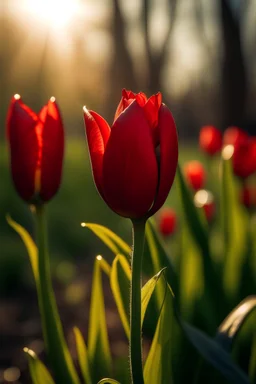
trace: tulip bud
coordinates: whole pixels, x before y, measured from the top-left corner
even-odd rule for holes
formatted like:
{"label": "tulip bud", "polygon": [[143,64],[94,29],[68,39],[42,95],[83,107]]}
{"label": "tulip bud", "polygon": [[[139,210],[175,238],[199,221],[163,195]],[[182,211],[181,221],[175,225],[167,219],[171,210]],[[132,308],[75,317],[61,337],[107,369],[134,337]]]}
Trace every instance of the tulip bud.
{"label": "tulip bud", "polygon": [[240,200],[243,205],[247,208],[249,209],[252,208],[256,208],[256,186],[254,186],[244,185],[241,190],[240,193]]}
{"label": "tulip bud", "polygon": [[202,150],[208,154],[208,155],[212,156],[219,152],[221,152],[220,151],[222,147],[222,135],[220,131],[216,128],[213,126],[205,126],[201,128],[199,136],[199,144]]}
{"label": "tulip bud", "polygon": [[255,172],[256,172],[256,138],[252,138],[248,137],[247,140],[242,142],[238,145],[235,148],[233,156],[233,169],[235,174],[242,179],[245,179],[251,175]]}
{"label": "tulip bud", "polygon": [[206,178],[206,173],[202,163],[199,163],[201,162],[194,160],[196,161],[191,161],[185,164],[183,168],[184,175],[189,185],[196,191],[203,188],[205,184]]}
{"label": "tulip bud", "polygon": [[171,113],[162,100],[161,94],[159,93],[148,98],[142,93],[135,94],[130,91],[123,90],[122,97],[117,109],[114,122],[111,129],[106,121],[99,115],[93,111],[89,111],[84,107],[84,118],[94,180],[99,193],[111,209],[122,216],[134,219],[151,217],[164,204],[173,182],[176,170],[178,157],[178,145],[176,127]]}
{"label": "tulip bud", "polygon": [[204,211],[207,221],[210,222],[212,221],[215,215],[216,208],[213,195],[210,191],[204,190],[200,190],[195,194],[194,199],[194,203],[198,208],[202,208]]}
{"label": "tulip bud", "polygon": [[239,128],[234,126],[231,126],[226,129],[223,136],[223,144],[224,146],[229,145],[233,145],[234,147],[235,148],[241,144],[242,144],[247,141],[248,137],[248,135],[246,132]]}
{"label": "tulip bud", "polygon": [[10,105],[7,118],[7,135],[10,151],[10,159],[13,182],[18,193],[23,200],[32,204],[40,204],[49,200],[54,196],[58,189],[61,181],[64,149],[64,134],[62,122],[60,114],[55,98],[51,98],[38,114],[34,112],[27,106],[22,101],[19,95],[15,95],[12,99]]}
{"label": "tulip bud", "polygon": [[158,221],[158,227],[160,232],[163,236],[167,236],[171,235],[175,232],[177,225],[177,217],[175,211],[171,208],[164,208],[159,212]]}

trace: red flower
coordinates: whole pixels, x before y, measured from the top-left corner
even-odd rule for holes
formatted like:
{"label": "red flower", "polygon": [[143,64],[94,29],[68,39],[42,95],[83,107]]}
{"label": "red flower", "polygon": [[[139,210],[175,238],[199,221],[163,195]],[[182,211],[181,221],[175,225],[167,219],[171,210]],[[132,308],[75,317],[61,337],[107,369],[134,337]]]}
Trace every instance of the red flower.
{"label": "red flower", "polygon": [[234,148],[233,161],[233,169],[235,174],[239,177],[243,179],[247,178],[255,172],[256,172],[256,138],[252,138],[248,137],[247,140],[242,142]]}
{"label": "red flower", "polygon": [[148,217],[154,214],[164,203],[171,188],[177,167],[178,147],[176,127],[171,112],[163,103],[160,93],[152,96],[148,99],[143,93],[135,94],[130,91],[123,90],[122,97],[117,109],[111,130],[108,124],[100,115],[84,108],[84,116],[89,150],[95,183],[99,193],[112,210],[124,217],[135,218]]}
{"label": "red flower", "polygon": [[62,122],[59,110],[54,98],[51,98],[38,114],[34,112],[27,106],[22,101],[19,95],[16,95],[12,98],[8,113],[7,122],[7,133],[10,149],[10,156],[12,175],[15,187],[21,198],[28,202],[35,204],[48,201],[54,196],[58,189],[61,181],[64,146],[64,134]]}
{"label": "red flower", "polygon": [[194,202],[196,206],[196,207],[201,208],[204,210],[205,215],[208,222],[212,221],[215,215],[216,208],[213,194],[209,191],[205,190],[200,190],[195,194],[194,198]]}
{"label": "red flower", "polygon": [[191,161],[185,164],[183,168],[184,174],[187,181],[192,188],[196,191],[203,188],[205,184],[206,178],[206,174],[205,170],[201,162],[194,160],[196,161]]}
{"label": "red flower", "polygon": [[256,206],[256,186],[252,186],[246,185],[245,187],[244,185],[240,193],[240,200],[243,205],[248,208],[255,208]]}
{"label": "red flower", "polygon": [[226,129],[223,136],[223,142],[224,146],[229,145],[233,145],[235,148],[248,140],[248,135],[246,132],[239,128],[234,126],[231,126]]}
{"label": "red flower", "polygon": [[222,147],[222,135],[220,131],[216,128],[213,126],[203,126],[200,132],[199,138],[199,142],[201,149],[209,155],[214,155],[220,151]]}
{"label": "red flower", "polygon": [[164,236],[172,235],[175,232],[177,224],[177,217],[175,211],[171,208],[164,208],[160,211],[158,219],[158,224],[160,233]]}

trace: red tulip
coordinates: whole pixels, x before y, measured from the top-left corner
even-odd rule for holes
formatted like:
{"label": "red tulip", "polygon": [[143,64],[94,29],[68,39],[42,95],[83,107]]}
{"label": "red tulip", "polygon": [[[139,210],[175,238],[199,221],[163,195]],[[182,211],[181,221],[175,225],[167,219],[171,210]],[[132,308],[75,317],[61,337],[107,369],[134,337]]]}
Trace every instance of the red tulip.
{"label": "red tulip", "polygon": [[89,111],[84,107],[84,116],[89,150],[95,183],[99,193],[112,210],[124,217],[135,218],[149,217],[155,213],[164,203],[171,188],[177,167],[178,149],[177,134],[174,120],[170,111],[162,102],[161,93],[154,95],[148,99],[143,93],[135,94],[130,91],[123,90],[122,97],[117,109],[114,122],[111,129],[106,121],[99,115],[93,111]]}
{"label": "red tulip", "polygon": [[199,142],[201,149],[209,155],[214,155],[220,151],[222,147],[222,135],[220,131],[216,128],[213,126],[203,126],[200,132],[199,138]]}
{"label": "red tulip", "polygon": [[61,181],[64,146],[64,134],[62,122],[59,110],[54,98],[51,98],[38,114],[34,112],[27,106],[22,101],[19,95],[16,95],[12,98],[8,113],[7,122],[7,134],[10,150],[10,156],[12,175],[15,187],[21,198],[30,203],[36,204],[48,201],[54,196],[58,189]]}
{"label": "red tulip", "polygon": [[251,138],[249,136],[247,140],[242,142],[238,145],[235,148],[233,156],[233,165],[234,173],[239,177],[243,179],[245,179],[251,175],[255,172],[256,172],[256,138]]}
{"label": "red tulip", "polygon": [[241,189],[240,196],[241,203],[245,206],[245,207],[250,208],[256,207],[256,186],[252,186],[246,185]]}
{"label": "red tulip", "polygon": [[177,217],[175,211],[171,208],[163,208],[159,213],[158,222],[159,226],[159,230],[160,232],[163,236],[167,236],[171,235],[175,232],[177,224]]}
{"label": "red tulip", "polygon": [[205,170],[201,162],[194,160],[196,161],[191,161],[185,164],[183,168],[185,178],[189,184],[195,191],[203,188],[205,184],[206,178],[206,174]]}
{"label": "red tulip", "polygon": [[223,144],[224,146],[229,145],[233,145],[235,148],[241,144],[247,141],[248,137],[248,135],[246,132],[239,128],[234,126],[231,126],[226,129],[223,136]]}
{"label": "red tulip", "polygon": [[211,222],[213,219],[215,214],[216,208],[213,194],[209,191],[205,190],[200,190],[195,194],[194,198],[194,202],[196,206],[196,207],[201,208],[204,210],[205,215],[208,222]]}

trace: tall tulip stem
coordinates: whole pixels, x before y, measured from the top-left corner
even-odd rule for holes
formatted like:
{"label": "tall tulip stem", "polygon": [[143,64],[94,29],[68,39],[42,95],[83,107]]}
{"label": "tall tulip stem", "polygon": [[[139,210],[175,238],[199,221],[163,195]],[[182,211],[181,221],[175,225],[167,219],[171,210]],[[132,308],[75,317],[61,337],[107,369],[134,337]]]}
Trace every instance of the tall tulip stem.
{"label": "tall tulip stem", "polygon": [[142,357],[142,346],[141,323],[141,278],[142,262],[145,237],[145,229],[146,219],[141,220],[133,220],[133,249],[131,263],[132,274],[131,279],[130,311],[130,366],[132,383],[137,384],[143,384],[144,382],[143,378]]}
{"label": "tall tulip stem", "polygon": [[73,363],[65,341],[62,327],[59,316],[51,281],[50,269],[50,265],[47,240],[46,221],[44,205],[36,205],[36,212],[37,235],[38,255],[38,280],[37,284],[38,290],[38,298],[42,324],[43,334],[49,361],[57,383],[78,384],[79,380],[73,365]]}

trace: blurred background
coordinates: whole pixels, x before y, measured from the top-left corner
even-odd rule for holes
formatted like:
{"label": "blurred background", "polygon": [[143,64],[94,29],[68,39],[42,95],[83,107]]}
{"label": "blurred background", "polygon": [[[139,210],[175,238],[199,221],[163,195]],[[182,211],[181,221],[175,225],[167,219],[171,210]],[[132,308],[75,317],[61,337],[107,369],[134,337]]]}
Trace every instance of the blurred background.
{"label": "blurred background", "polygon": [[[128,0],[0,0],[0,214],[0,318],[1,340],[6,340],[5,352],[0,352],[0,372],[13,363],[13,347],[7,354],[6,349],[12,339],[16,347],[18,334],[20,346],[27,340],[22,330],[14,329],[21,319],[28,319],[24,314],[24,296],[27,300],[26,308],[33,308],[37,314],[36,299],[26,250],[17,234],[7,225],[5,217],[7,212],[33,235],[33,218],[29,207],[19,199],[13,188],[8,165],[8,150],[5,138],[5,122],[9,102],[13,94],[19,93],[26,104],[38,112],[51,96],[55,96],[62,112],[66,134],[66,151],[62,186],[58,194],[48,206],[49,237],[54,277],[59,285],[67,290],[60,289],[62,298],[65,294],[77,306],[87,289],[70,291],[71,284],[78,276],[89,276],[92,269],[92,257],[101,252],[111,260],[109,252],[92,233],[80,226],[81,222],[96,222],[107,226],[130,242],[131,230],[128,220],[121,219],[107,208],[97,193],[92,179],[84,133],[82,105],[101,113],[111,125],[122,88],[145,92],[148,96],[161,90],[164,102],[172,109],[180,139],[180,162],[200,157],[197,151],[198,133],[202,125],[213,124],[223,131],[228,125],[237,125],[256,135],[256,3],[252,0]],[[175,184],[167,204],[177,206]]]}

